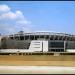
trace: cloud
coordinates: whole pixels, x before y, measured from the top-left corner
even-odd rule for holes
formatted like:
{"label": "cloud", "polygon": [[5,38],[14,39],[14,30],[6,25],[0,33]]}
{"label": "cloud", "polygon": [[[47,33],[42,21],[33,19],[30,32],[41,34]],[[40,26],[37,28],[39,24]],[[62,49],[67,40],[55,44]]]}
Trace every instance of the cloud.
{"label": "cloud", "polygon": [[16,19],[17,18],[16,14],[12,12],[7,12],[9,13],[5,13],[0,16],[0,19]]}
{"label": "cloud", "polygon": [[25,18],[22,12],[20,11],[16,11],[15,13],[10,11],[9,12],[1,14],[0,18],[3,19],[9,19],[13,20],[11,19],[16,20],[14,19],[19,20],[25,20]]}
{"label": "cloud", "polygon": [[[14,12],[12,12],[10,7],[9,6],[4,4],[5,5],[0,5],[0,30],[4,30],[2,31],[5,32],[9,33],[10,32],[11,33],[15,31],[15,32],[21,30],[25,30],[23,31],[27,30],[25,31],[29,30],[28,31],[32,28],[30,28],[31,22],[27,20],[22,11],[18,10],[17,10]],[[3,9],[2,10],[2,8],[3,8]]]}
{"label": "cloud", "polygon": [[31,22],[30,21],[22,20],[21,21],[17,21],[16,23],[24,25],[22,24],[31,24]]}
{"label": "cloud", "polygon": [[17,12],[16,10],[16,14],[17,18],[22,19],[20,20],[25,20],[25,18],[22,12],[18,10]]}
{"label": "cloud", "polygon": [[0,5],[0,12],[5,12],[10,11],[10,7],[6,6],[8,5],[2,4],[4,5]]}
{"label": "cloud", "polygon": [[18,10],[19,11],[14,12],[10,11],[6,13],[1,14],[0,17],[2,19],[7,19],[16,20],[14,19],[19,20],[25,20],[25,18],[22,12]]}
{"label": "cloud", "polygon": [[0,5],[0,12],[3,11],[7,11],[9,12],[4,12],[0,13],[0,19],[7,19],[19,21],[23,22],[25,25],[25,22],[28,23],[22,12],[19,10],[15,10],[17,11],[13,12],[9,9],[11,9],[9,6],[5,5]]}

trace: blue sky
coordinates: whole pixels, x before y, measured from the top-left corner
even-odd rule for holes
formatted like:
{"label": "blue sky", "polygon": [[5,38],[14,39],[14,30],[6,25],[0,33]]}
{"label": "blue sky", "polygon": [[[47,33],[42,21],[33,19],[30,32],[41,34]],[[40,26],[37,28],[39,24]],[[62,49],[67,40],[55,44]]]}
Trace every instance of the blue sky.
{"label": "blue sky", "polygon": [[10,34],[20,32],[18,31],[23,30],[25,32],[29,32],[44,31],[58,32],[65,33],[70,33],[75,34],[75,0],[74,2],[72,1],[73,2],[69,1],[0,1],[0,33],[4,35],[6,34]]}

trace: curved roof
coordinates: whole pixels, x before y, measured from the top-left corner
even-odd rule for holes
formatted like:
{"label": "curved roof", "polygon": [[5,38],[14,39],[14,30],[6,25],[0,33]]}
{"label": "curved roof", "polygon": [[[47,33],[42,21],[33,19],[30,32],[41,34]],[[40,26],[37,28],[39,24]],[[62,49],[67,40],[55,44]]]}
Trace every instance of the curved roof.
{"label": "curved roof", "polygon": [[27,33],[18,33],[13,35],[53,35],[66,36],[70,36],[75,37],[75,35],[63,33],[59,33],[49,32],[31,32]]}
{"label": "curved roof", "polygon": [[[27,33],[21,32],[23,33],[18,33],[13,35],[9,35],[9,37],[10,37],[14,36],[12,37],[19,36],[35,36],[37,37],[35,38],[39,38],[37,36],[41,36],[41,37],[47,39],[51,40],[49,39],[54,40],[64,40],[75,41],[75,35],[67,34],[63,33],[59,33],[49,32],[33,32]],[[43,36],[47,36],[46,37],[42,37],[43,34]],[[29,39],[31,39],[33,38],[29,37]]]}

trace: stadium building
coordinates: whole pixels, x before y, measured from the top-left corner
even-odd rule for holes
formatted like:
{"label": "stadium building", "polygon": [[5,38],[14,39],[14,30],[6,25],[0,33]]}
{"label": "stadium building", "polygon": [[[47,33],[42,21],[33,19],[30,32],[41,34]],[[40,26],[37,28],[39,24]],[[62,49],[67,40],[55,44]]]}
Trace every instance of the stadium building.
{"label": "stadium building", "polygon": [[37,32],[29,33],[25,33],[22,31],[21,31],[16,34],[6,36],[2,37],[0,37],[0,50],[1,48],[0,52],[15,52],[13,51],[17,52],[21,52],[19,51],[24,52],[75,52],[75,35],[60,33],[46,32]]}

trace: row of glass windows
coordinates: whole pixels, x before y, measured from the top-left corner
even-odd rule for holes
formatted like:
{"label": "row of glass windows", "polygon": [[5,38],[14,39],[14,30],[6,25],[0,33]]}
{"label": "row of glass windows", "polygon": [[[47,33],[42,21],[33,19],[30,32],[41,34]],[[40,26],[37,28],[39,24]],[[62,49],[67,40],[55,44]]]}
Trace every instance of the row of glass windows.
{"label": "row of glass windows", "polygon": [[51,48],[53,47],[58,48],[64,48],[64,41],[49,41],[48,43],[48,47]]}
{"label": "row of glass windows", "polygon": [[51,52],[64,52],[64,41],[49,41],[48,44],[48,51]]}
{"label": "row of glass windows", "polygon": [[67,41],[65,44],[64,41],[50,41],[49,40],[48,45],[49,50],[56,50],[54,49],[58,50],[62,49],[60,50],[64,49],[64,45],[65,45],[65,49],[75,49],[75,41]]}
{"label": "row of glass windows", "polygon": [[11,39],[24,40],[29,40],[27,39],[34,40],[35,39],[36,40],[40,38],[50,39],[49,38],[49,36],[16,36],[14,37],[10,37]]}
{"label": "row of glass windows", "polygon": [[47,51],[52,52],[64,52],[64,49],[50,49]]}
{"label": "row of glass windows", "polygon": [[55,40],[59,40],[57,39],[61,40],[65,40],[67,38],[60,37],[60,38],[52,36],[51,37],[48,35],[44,36],[44,35],[39,36],[39,35],[35,36],[18,36],[10,37],[11,39],[24,40],[28,40],[28,39],[32,40],[36,40],[41,38],[46,39]]}

